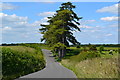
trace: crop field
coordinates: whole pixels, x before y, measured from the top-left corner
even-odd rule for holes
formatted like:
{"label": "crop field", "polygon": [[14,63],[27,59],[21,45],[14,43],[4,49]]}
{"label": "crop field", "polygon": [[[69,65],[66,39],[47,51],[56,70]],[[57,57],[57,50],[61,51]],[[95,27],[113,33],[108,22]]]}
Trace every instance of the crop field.
{"label": "crop field", "polygon": [[37,50],[34,48],[27,47],[23,46],[3,46],[2,49],[2,72],[3,76],[2,80],[12,80],[19,77],[30,73],[35,72],[44,68],[45,66],[45,61],[42,53],[41,50]]}
{"label": "crop field", "polygon": [[[87,48],[86,46],[87,51],[82,50],[85,48],[83,47],[78,48],[74,47],[69,47],[68,49],[72,50],[70,51],[68,51],[66,56],[61,62],[62,65],[70,69],[76,74],[78,78],[118,78],[119,75],[118,70],[119,70],[118,63],[118,47],[104,47],[104,49],[101,54],[99,51],[99,47],[95,47],[97,48],[97,51],[90,51],[88,46]],[[110,50],[112,50],[112,54],[110,54]]]}

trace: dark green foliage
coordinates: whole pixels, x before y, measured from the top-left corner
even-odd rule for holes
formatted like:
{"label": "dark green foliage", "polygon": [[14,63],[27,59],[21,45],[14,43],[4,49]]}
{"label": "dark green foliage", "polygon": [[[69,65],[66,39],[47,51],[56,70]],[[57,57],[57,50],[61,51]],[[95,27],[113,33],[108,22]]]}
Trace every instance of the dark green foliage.
{"label": "dark green foliage", "polygon": [[113,50],[110,50],[109,53],[111,55],[113,55]]}
{"label": "dark green foliage", "polygon": [[50,19],[47,22],[50,24],[46,25],[41,24],[42,28],[40,29],[39,29],[41,33],[42,35],[43,33],[43,38],[40,40],[42,41],[44,40],[46,44],[48,44],[51,48],[51,46],[53,47],[53,51],[57,52],[60,58],[61,58],[62,56],[63,58],[66,53],[66,47],[70,46],[69,45],[69,43],[71,43],[75,45],[77,45],[79,43],[73,35],[73,32],[71,31],[80,31],[80,28],[77,26],[81,24],[78,22],[81,18],[82,20],[82,17],[78,17],[76,13],[72,10],[76,7],[70,2],[65,3],[61,4],[61,5],[60,9],[56,11],[56,15],[55,13],[52,17],[47,17]]}
{"label": "dark green foliage", "polygon": [[89,51],[97,51],[97,49],[95,45],[91,45],[90,43],[89,47]]}
{"label": "dark green foliage", "polygon": [[77,43],[79,44],[75,47],[77,48],[81,48],[81,43]]}
{"label": "dark green foliage", "polygon": [[80,48],[82,46],[78,45],[77,44],[76,48]]}
{"label": "dark green foliage", "polygon": [[19,77],[24,75],[27,74],[32,73],[30,72],[35,72],[35,71],[43,69],[45,66],[45,62],[43,57],[40,52],[37,52],[37,54],[28,52],[29,51],[23,52],[21,52],[13,50],[9,48],[4,48],[3,46],[2,51],[2,68],[3,80],[12,80]]}
{"label": "dark green foliage", "polygon": [[104,49],[104,46],[101,46],[100,45],[99,50],[101,54]]}
{"label": "dark green foliage", "polygon": [[72,56],[77,55],[82,51],[79,49],[67,49],[67,53],[65,57],[69,57]]}
{"label": "dark green foliage", "polygon": [[86,51],[88,52],[82,51],[80,54],[72,57],[70,58],[74,60],[72,61],[74,61],[78,62],[79,60],[79,62],[84,60],[93,58],[100,57],[100,54],[94,51]]}

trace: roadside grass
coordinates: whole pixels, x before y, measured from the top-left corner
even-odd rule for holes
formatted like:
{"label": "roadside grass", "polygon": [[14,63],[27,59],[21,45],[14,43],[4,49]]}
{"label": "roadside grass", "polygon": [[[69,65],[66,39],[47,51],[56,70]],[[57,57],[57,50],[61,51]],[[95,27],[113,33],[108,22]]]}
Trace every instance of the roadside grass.
{"label": "roadside grass", "polygon": [[12,80],[21,76],[37,71],[43,69],[45,66],[45,62],[42,52],[37,50],[33,48],[22,46],[3,46],[2,49],[2,73],[3,75],[2,80]]}
{"label": "roadside grass", "polygon": [[110,58],[112,59],[108,58],[92,58],[94,59],[89,59],[79,62],[77,62],[77,63],[68,59],[64,59],[61,61],[62,65],[63,65],[69,69],[70,69],[76,74],[78,78],[118,78],[118,66],[117,59],[115,58]]}
{"label": "roadside grass", "polygon": [[[68,48],[71,50],[73,50],[73,52],[71,52],[67,53],[66,57],[61,61],[61,64],[66,67],[70,69],[76,74],[78,78],[118,78],[118,68],[119,70],[118,65],[118,48],[116,47],[107,47],[103,48],[107,51],[102,51],[102,52],[101,54],[98,50],[97,52],[91,51],[82,51],[83,47],[79,48],[73,47]],[[113,51],[113,55],[109,54],[109,50],[115,50],[117,51]],[[74,51],[77,50],[79,53],[76,54]],[[69,56],[67,55],[72,54],[74,55]],[[97,50],[99,49],[97,46]]]}

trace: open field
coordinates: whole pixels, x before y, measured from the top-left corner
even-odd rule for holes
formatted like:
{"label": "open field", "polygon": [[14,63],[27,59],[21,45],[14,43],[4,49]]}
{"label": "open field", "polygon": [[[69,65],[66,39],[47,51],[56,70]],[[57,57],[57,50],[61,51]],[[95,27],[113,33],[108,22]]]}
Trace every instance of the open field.
{"label": "open field", "polygon": [[[63,65],[69,69],[70,69],[76,74],[78,78],[117,78],[118,76],[118,47],[104,47],[104,49],[101,54],[99,51],[99,47],[97,47],[97,51],[89,51],[89,47],[86,47],[87,51],[84,51],[84,47],[77,48],[75,47],[68,47],[67,53],[65,57],[63,58],[61,62],[62,64]],[[41,49],[50,49],[48,50],[52,49],[47,46],[48,45],[41,44],[24,44],[17,46],[4,46],[2,47],[3,55],[3,70],[5,71],[4,73],[3,80],[8,79],[12,79],[23,75],[28,74],[32,72],[43,69],[45,67],[45,63]],[[113,55],[109,54],[110,50],[114,50],[112,51]],[[6,62],[7,64],[9,66],[6,66]],[[16,73],[16,71],[18,72],[20,73]],[[23,66],[25,67],[20,67]]]}
{"label": "open field", "polygon": [[45,66],[45,61],[42,53],[40,49],[39,51],[33,48],[22,46],[3,46],[2,49],[2,66],[3,66],[2,70],[3,78],[1,79],[6,80],[12,80],[21,76],[37,71],[43,69]]}
{"label": "open field", "polygon": [[[105,50],[112,50],[110,49],[114,50],[118,50],[118,47],[104,47]],[[67,49],[79,49],[75,47],[74,47],[70,47]],[[99,47],[95,47],[98,49],[99,49]],[[83,49],[83,47],[79,48],[82,49]],[[88,49],[87,45],[86,48]]]}
{"label": "open field", "polygon": [[[68,68],[75,72],[75,74],[76,74],[78,78],[118,78],[118,47],[106,47],[103,49],[107,51],[102,51],[102,53],[101,53],[98,51],[99,47],[97,47],[97,52],[91,51],[87,50],[89,51],[82,51],[83,47],[79,48],[73,47],[69,47],[71,48],[67,48],[71,50],[72,51],[67,52],[67,54],[65,58],[61,61],[62,65],[63,65]],[[109,54],[109,50],[116,50],[112,52],[113,54],[114,55]]]}

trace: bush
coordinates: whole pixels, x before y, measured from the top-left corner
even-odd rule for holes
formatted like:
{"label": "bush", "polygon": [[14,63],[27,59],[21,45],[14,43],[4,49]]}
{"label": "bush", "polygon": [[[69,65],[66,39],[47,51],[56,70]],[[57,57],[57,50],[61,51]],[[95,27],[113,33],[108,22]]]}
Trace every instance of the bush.
{"label": "bush", "polygon": [[104,49],[104,46],[101,46],[100,45],[99,50],[101,54]]}
{"label": "bush", "polygon": [[79,55],[71,57],[72,60],[71,61],[79,62],[84,60],[93,58],[100,57],[100,54],[94,51],[89,51],[85,52],[87,51],[82,51]]}
{"label": "bush", "polygon": [[30,72],[35,72],[35,71],[43,69],[45,66],[45,62],[43,57],[40,52],[38,53],[37,51],[37,54],[28,52],[29,51],[22,52],[16,51],[9,48],[7,48],[3,47],[2,50],[2,66],[3,66],[2,68],[3,80],[12,80],[19,77],[24,75],[27,74],[32,73]]}
{"label": "bush", "polygon": [[97,49],[95,45],[89,45],[89,50],[92,51],[97,51]]}
{"label": "bush", "polygon": [[77,44],[76,48],[80,48],[82,46],[78,45]]}
{"label": "bush", "polygon": [[85,52],[84,54],[84,52],[80,54],[80,60],[84,60],[93,58],[100,57],[100,54],[94,51],[89,51]]}

